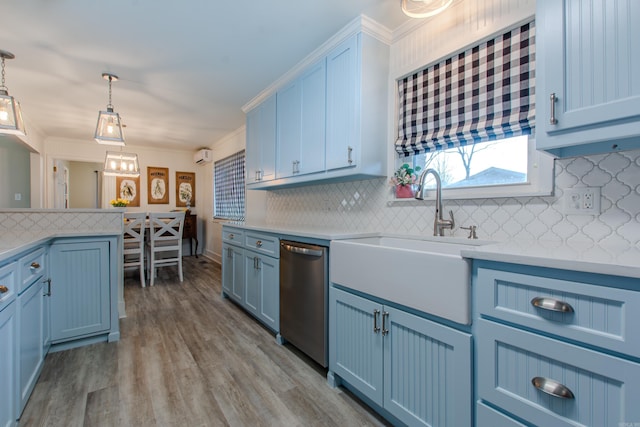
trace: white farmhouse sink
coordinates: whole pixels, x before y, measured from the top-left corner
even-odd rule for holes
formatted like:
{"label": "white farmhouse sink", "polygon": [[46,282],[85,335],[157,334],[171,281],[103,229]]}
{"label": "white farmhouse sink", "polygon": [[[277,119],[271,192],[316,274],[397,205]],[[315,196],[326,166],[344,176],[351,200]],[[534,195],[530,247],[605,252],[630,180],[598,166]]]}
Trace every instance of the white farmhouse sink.
{"label": "white farmhouse sink", "polygon": [[460,251],[484,243],[470,240],[445,238],[435,239],[418,239],[402,237],[383,236],[354,239],[338,240],[332,241],[330,247],[330,282],[450,320],[462,324],[470,324],[471,320],[470,304],[471,274],[470,261],[460,256]]}

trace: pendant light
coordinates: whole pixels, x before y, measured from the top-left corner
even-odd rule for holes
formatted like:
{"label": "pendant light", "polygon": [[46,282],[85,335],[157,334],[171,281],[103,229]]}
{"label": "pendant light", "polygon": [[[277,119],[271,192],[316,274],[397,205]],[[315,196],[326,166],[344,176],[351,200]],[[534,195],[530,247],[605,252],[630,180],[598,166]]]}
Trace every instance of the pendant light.
{"label": "pendant light", "polygon": [[114,112],[112,102],[112,81],[116,81],[119,79],[116,75],[108,73],[103,73],[102,77],[109,82],[109,102],[106,111],[100,111],[94,138],[99,144],[124,146],[125,142],[120,117],[118,113]]}
{"label": "pendant light", "polygon": [[20,104],[8,93],[8,89],[5,85],[5,59],[13,59],[16,57],[11,53],[0,49],[1,67],[0,102],[0,134],[8,134],[24,136],[26,135]]}
{"label": "pendant light", "polygon": [[401,8],[405,15],[414,18],[426,18],[437,15],[445,10],[452,4],[453,0],[401,0]]}
{"label": "pendant light", "polygon": [[124,176],[135,177],[140,176],[140,172],[137,154],[133,153],[115,152],[107,151],[104,166],[103,172],[105,176]]}

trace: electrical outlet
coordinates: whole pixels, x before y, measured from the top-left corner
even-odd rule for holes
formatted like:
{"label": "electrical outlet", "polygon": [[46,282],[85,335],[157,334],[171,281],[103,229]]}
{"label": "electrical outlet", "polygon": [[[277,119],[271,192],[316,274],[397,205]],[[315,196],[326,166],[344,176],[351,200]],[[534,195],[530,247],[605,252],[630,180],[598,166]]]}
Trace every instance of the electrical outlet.
{"label": "electrical outlet", "polygon": [[600,199],[601,193],[599,187],[579,187],[577,188],[566,189],[564,193],[564,214],[585,215],[600,215]]}
{"label": "electrical outlet", "polygon": [[22,194],[20,193],[15,193],[14,196],[14,200],[17,201],[21,201],[22,199]]}

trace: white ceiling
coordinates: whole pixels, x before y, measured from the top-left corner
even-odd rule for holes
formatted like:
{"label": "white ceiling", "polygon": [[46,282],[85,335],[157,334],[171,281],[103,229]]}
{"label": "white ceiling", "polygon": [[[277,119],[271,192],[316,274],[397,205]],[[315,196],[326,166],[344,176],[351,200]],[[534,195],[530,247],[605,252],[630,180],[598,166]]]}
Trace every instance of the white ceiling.
{"label": "white ceiling", "polygon": [[46,136],[92,141],[99,110],[104,110],[108,102],[108,83],[100,77],[103,72],[115,73],[121,79],[113,84],[113,106],[126,123],[125,135],[128,145],[135,145],[195,149],[209,145],[244,124],[244,114],[240,108],[358,15],[365,14],[393,31],[408,20],[400,10],[400,0],[183,0],[3,0],[0,33],[0,49],[12,52],[17,58],[6,61],[6,83],[10,94],[22,103],[27,128],[36,127]]}

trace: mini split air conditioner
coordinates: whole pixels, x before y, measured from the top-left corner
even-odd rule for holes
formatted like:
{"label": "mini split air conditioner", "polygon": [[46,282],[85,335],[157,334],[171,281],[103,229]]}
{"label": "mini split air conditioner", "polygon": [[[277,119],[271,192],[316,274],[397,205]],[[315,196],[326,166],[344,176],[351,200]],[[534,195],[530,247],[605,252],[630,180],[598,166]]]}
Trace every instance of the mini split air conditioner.
{"label": "mini split air conditioner", "polygon": [[206,149],[202,149],[200,150],[194,154],[194,160],[196,164],[201,164],[210,162],[213,160],[212,155],[212,150]]}

